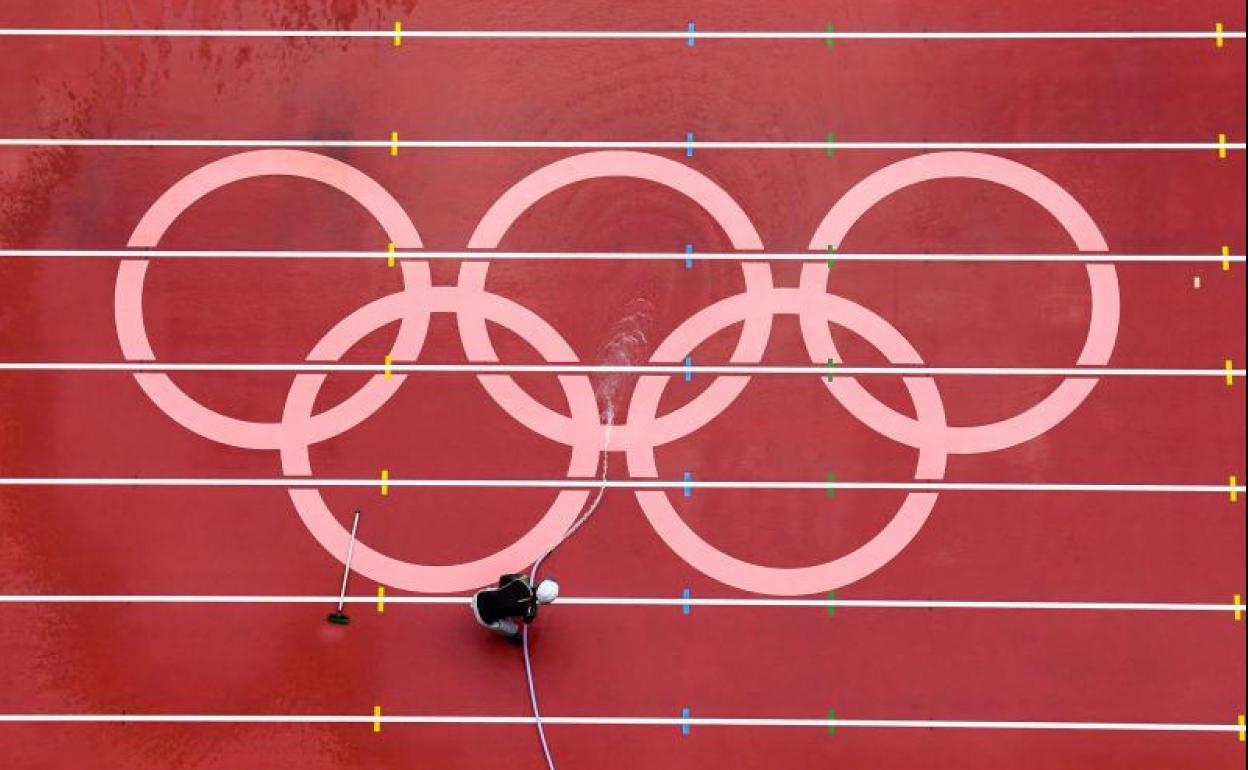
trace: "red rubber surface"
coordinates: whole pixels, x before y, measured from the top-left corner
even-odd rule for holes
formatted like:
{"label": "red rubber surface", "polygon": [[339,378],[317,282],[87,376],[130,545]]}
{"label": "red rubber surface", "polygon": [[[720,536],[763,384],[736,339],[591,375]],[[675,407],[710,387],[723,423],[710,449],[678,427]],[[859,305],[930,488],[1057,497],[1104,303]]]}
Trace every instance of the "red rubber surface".
{"label": "red rubber surface", "polygon": [[[837,42],[588,42],[180,41],[0,39],[0,136],[385,139],[394,129],[409,138],[697,139],[847,140],[1208,141],[1244,138],[1244,42]],[[535,663],[544,712],[563,715],[791,717],[1101,721],[1232,723],[1244,709],[1244,626],[1226,614],[697,608],[551,608],[536,626]],[[480,632],[463,607],[356,607],[348,630],[326,627],[323,607],[78,606],[9,605],[0,632],[0,713],[260,713],[527,714],[520,652]],[[1216,495],[945,493],[915,541],[890,563],[837,597],[1225,602],[1245,587],[1244,505]],[[306,532],[282,489],[0,488],[0,593],[329,594],[341,568]],[[810,1],[732,11],[710,3],[546,3],[540,11],[497,2],[441,10],[340,0],[189,13],[178,4],[136,0],[102,18],[95,2],[0,9],[0,26],[314,27],[550,28],[779,29],[1172,29],[1245,28],[1242,3],[1163,3],[1141,16],[1136,2],[1051,2],[1021,11],[994,2],[854,3],[835,11]],[[909,730],[746,728],[550,727],[559,767],[1240,768],[1244,747],[1231,735]],[[0,765],[17,768],[542,767],[531,727],[306,726],[22,726],[0,725]],[[999,453],[950,457],[949,480],[1217,484],[1245,473],[1245,386],[1214,379],[1104,378],[1080,409],[1044,436]],[[1073,366],[1088,323],[1087,281],[1082,266],[838,263],[829,287],[885,316],[933,366]],[[153,345],[166,361],[298,362],[339,318],[399,285],[383,262],[237,262],[153,263],[144,306]],[[126,374],[0,374],[0,476],[280,476],[276,453],[225,448],[188,432],[159,412]],[[1242,251],[1245,238],[1244,152],[1010,153],[1063,186],[1091,213],[1115,253]],[[911,480],[915,454],[855,421],[814,378],[761,377],[711,425],[658,451],[662,477],[722,478]],[[312,449],[319,474],[356,477],[560,477],[568,452],[503,415],[469,375],[420,375],[362,426]],[[146,208],[177,179],[228,152],[208,149],[0,149],[0,248],[121,248]],[[735,264],[625,263],[495,263],[488,287],[539,312],[591,363],[631,314],[653,344],[696,310],[743,287]],[[1121,266],[1122,320],[1111,366],[1216,368],[1246,359],[1244,266]],[[693,528],[728,553],[775,567],[821,562],[860,544],[893,515],[899,493],[703,491],[673,501]],[[1041,209],[1002,188],[942,180],[896,194],[863,218],[841,251],[1068,251],[1069,242]],[[361,537],[404,559],[445,564],[480,557],[516,539],[549,504],[549,492],[334,490],[324,494],[341,519],[364,507]],[[728,250],[723,234],[693,203],[643,182],[598,181],[559,191],[527,213],[501,245],[514,250]],[[116,262],[0,259],[0,359],[121,361],[112,319]],[[360,208],[313,183],[271,179],[242,182],[199,203],[172,227],[164,248],[384,248],[384,235]],[[524,175],[570,152],[329,150],[382,183],[404,206],[430,248],[460,249],[490,203]],[[688,160],[741,203],[771,251],[803,251],[825,212],[852,184],[907,153],[704,152]],[[592,522],[548,562],[570,596],[741,596],[688,567],[654,536],[630,493],[610,491]],[[955,377],[938,381],[951,424],[999,420],[1036,401],[1055,381]],[[289,375],[200,374],[175,380],[215,409],[251,420],[280,418]],[[464,361],[451,321],[436,317],[421,360]],[[804,361],[795,320],[777,320],[766,362]],[[837,330],[848,363],[883,364],[871,347]],[[350,360],[376,363],[392,338],[390,329],[356,346]],[[494,330],[503,361],[538,360],[520,340]],[[552,408],[565,408],[553,376],[522,381]],[[874,379],[867,386],[898,409],[911,409],[900,383]],[[699,362],[723,361],[735,338],[725,333],[694,353]],[[358,379],[334,375],[317,408],[343,397]],[[665,412],[706,384],[669,385]],[[435,284],[452,281],[455,265],[434,263]],[[774,269],[778,285],[796,282],[793,265]]]}

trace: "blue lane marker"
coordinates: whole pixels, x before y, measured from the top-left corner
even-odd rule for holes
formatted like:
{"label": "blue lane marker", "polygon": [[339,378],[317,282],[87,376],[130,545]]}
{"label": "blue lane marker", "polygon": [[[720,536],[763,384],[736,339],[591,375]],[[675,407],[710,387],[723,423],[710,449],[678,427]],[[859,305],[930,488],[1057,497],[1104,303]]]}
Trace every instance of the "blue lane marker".
{"label": "blue lane marker", "polygon": [[684,602],[682,606],[682,614],[687,615],[691,614],[691,606],[689,603],[691,596],[691,589],[687,587],[682,590],[682,598]]}
{"label": "blue lane marker", "polygon": [[686,137],[686,157],[691,159],[694,155],[694,150],[693,146],[694,138],[694,134],[692,131],[688,131]]}
{"label": "blue lane marker", "polygon": [[690,243],[686,243],[685,246],[686,259],[685,262],[685,268],[688,269],[692,268],[693,264],[693,259],[691,255],[693,254],[693,245]]}
{"label": "blue lane marker", "polygon": [[683,475],[683,479],[685,483],[683,489],[684,497],[688,498],[692,496],[692,489],[690,484],[692,477],[691,472],[685,471]]}
{"label": "blue lane marker", "polygon": [[690,726],[688,722],[690,715],[690,709],[687,707],[683,707],[681,713],[682,724],[681,729],[682,735],[687,736],[690,734]]}
{"label": "blue lane marker", "polygon": [[684,382],[691,382],[693,374],[692,371],[692,360],[691,356],[687,356],[684,360]]}
{"label": "blue lane marker", "polygon": [[695,43],[695,39],[694,35],[695,31],[695,25],[693,21],[688,22],[687,30],[688,34],[687,41],[687,47],[694,47]]}

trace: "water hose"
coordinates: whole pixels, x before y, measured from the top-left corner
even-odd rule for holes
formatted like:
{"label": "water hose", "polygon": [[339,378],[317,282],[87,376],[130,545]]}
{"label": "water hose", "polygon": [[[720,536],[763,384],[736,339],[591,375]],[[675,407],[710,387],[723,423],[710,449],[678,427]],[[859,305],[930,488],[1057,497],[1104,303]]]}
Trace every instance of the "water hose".
{"label": "water hose", "polygon": [[[556,543],[539,556],[531,567],[530,574],[530,584],[536,590],[538,572],[543,561],[573,535],[596,511],[605,493],[608,468],[608,449],[613,425],[614,411],[610,403],[607,404],[600,481],[595,497],[589,502],[584,511],[568,528]],[[524,665],[531,708],[543,754],[548,770],[556,770],[555,765],[545,734],[534,682],[528,636],[528,627],[526,623],[521,630]]]}

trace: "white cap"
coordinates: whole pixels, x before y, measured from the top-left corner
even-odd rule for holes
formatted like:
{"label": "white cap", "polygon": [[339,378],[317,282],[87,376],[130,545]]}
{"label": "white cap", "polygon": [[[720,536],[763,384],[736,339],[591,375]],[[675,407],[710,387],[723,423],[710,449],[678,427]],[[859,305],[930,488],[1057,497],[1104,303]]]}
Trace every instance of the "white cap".
{"label": "white cap", "polygon": [[559,594],[559,585],[555,580],[547,578],[541,581],[537,587],[535,593],[537,600],[539,604],[549,604],[556,600]]}

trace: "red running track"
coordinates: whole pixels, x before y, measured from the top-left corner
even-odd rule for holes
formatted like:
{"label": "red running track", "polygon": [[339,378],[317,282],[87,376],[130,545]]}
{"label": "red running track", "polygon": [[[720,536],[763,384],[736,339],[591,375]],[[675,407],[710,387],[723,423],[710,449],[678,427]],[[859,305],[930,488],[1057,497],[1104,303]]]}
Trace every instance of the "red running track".
{"label": "red running track", "polygon": [[[0,40],[0,135],[385,139],[396,128],[407,138],[683,139],[821,139],[830,129],[845,140],[1198,141],[1244,137],[1244,42],[837,42],[522,42],[256,41],[14,40]],[[555,605],[536,627],[534,651],[543,710],[553,715],[712,717],[853,718],[1230,723],[1244,710],[1244,629],[1227,614],[860,609],[594,608]],[[475,628],[463,607],[357,606],[348,630],[327,627],[322,606],[176,606],[9,604],[0,636],[0,713],[372,714],[527,714],[519,652]],[[1244,507],[1216,494],[943,493],[917,537],[886,566],[837,592],[838,598],[1227,602],[1245,587]],[[331,594],[341,565],[311,538],[282,489],[26,488],[0,487],[0,594]],[[93,2],[0,11],[0,26],[389,28],[593,28],[823,29],[1170,29],[1245,28],[1242,6],[1167,4],[1141,17],[1134,3],[1052,3],[1028,12],[961,0],[928,11],[897,3],[852,4],[830,19],[818,3],[732,11],[706,3],[632,5],[627,13],[569,1],[526,10],[490,2],[455,11],[339,1],[271,10],[187,12],[144,1],[104,17]],[[1243,766],[1243,746],[1230,734],[750,728],[550,727],[559,767],[1167,768]],[[0,765],[19,768],[447,767],[540,768],[533,730],[520,726],[214,726],[0,724]],[[1076,412],[1036,439],[993,453],[950,456],[945,480],[1218,484],[1245,471],[1243,383],[1216,379],[1104,378]],[[1091,313],[1084,266],[840,262],[828,287],[888,319],[932,366],[1073,366]],[[337,320],[400,284],[383,262],[154,262],[143,306],[153,347],[168,361],[299,362]],[[281,476],[277,453],[226,447],[195,435],[160,413],[127,373],[0,373],[0,476]],[[716,421],[657,450],[659,476],[713,479],[912,479],[916,453],[856,421],[815,377],[758,377]],[[1002,153],[1052,179],[1087,209],[1114,253],[1243,253],[1245,153],[1182,152]],[[367,478],[559,478],[569,452],[508,418],[469,375],[419,375],[362,425],[311,449],[318,474]],[[0,148],[0,248],[122,248],[147,208],[177,180],[231,151],[195,149],[26,149]],[[585,362],[607,361],[612,339],[631,332],[641,361],[690,314],[745,287],[735,264],[496,262],[486,286],[546,318]],[[1210,369],[1245,360],[1243,265],[1121,265],[1121,320],[1110,366]],[[682,518],[709,543],[738,557],[778,568],[814,564],[858,548],[892,517],[900,492],[699,491],[671,497]],[[729,251],[725,232],[692,202],[653,184],[614,178],[558,190],[523,216],[500,245],[513,250]],[[1066,252],[1071,243],[1041,208],[1000,187],[949,179],[902,190],[866,214],[840,251]],[[339,520],[364,507],[361,537],[401,559],[454,564],[497,551],[532,527],[552,495],[545,491],[326,490]],[[117,261],[0,259],[0,361],[121,361],[112,313]],[[164,248],[382,249],[387,238],[368,214],[328,188],[288,178],[242,181],[194,205],[161,240]],[[803,251],[828,209],[858,182],[912,152],[660,152],[708,177],[740,203],[770,251]],[[329,150],[395,196],[430,248],[461,249],[490,204],[522,177],[572,152]],[[610,490],[594,519],[548,563],[570,595],[742,597],[684,563],[657,537],[629,492]],[[1003,419],[1038,401],[1056,379],[938,378],[948,421],[961,426]],[[196,374],[174,380],[210,407],[246,420],[277,421],[292,379],[287,374]],[[465,361],[453,321],[435,315],[420,361]],[[777,318],[765,362],[808,361],[795,317]],[[376,363],[395,339],[392,325],[354,345],[348,360]],[[525,342],[497,326],[491,330],[502,361],[539,361]],[[834,328],[846,363],[884,364],[869,344]],[[551,409],[567,409],[554,377],[531,375],[522,384]],[[725,361],[737,338],[729,329],[693,351],[697,362]],[[882,377],[864,384],[894,409],[911,410],[902,384]],[[316,410],[342,400],[362,379],[331,375]],[[707,383],[670,383],[659,412],[681,406]],[[434,284],[454,283],[457,264],[433,262]],[[778,286],[797,285],[797,265],[773,268]],[[354,592],[372,594],[375,584],[356,575]]]}

